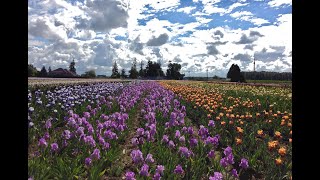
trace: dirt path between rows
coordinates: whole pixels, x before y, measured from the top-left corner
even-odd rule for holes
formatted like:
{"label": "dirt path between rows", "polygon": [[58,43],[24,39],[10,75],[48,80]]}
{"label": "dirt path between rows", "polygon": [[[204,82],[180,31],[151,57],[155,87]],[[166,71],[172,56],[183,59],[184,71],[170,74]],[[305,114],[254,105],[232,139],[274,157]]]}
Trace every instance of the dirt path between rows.
{"label": "dirt path between rows", "polygon": [[120,177],[113,177],[105,176],[101,179],[110,180],[118,180],[125,179],[125,175],[126,171],[134,171],[133,167],[135,167],[133,164],[133,162],[130,155],[131,151],[135,149],[136,148],[132,145],[131,140],[135,135],[136,133],[136,131],[139,127],[139,122],[142,121],[143,117],[141,115],[141,110],[143,107],[143,102],[144,96],[143,96],[137,106],[137,110],[134,116],[134,118],[130,119],[132,122],[131,126],[128,129],[129,134],[128,134],[124,143],[120,145],[120,148],[122,152],[120,159],[114,163],[116,166],[123,167],[123,171]]}

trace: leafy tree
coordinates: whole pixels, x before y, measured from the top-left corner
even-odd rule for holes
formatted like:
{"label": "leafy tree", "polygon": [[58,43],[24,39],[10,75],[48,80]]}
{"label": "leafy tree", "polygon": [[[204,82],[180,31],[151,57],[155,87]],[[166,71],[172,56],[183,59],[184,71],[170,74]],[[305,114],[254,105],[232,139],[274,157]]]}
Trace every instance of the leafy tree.
{"label": "leafy tree", "polygon": [[116,61],[115,61],[112,68],[112,73],[111,78],[120,78],[120,73],[118,71],[118,66]]}
{"label": "leafy tree", "polygon": [[239,66],[236,64],[232,64],[232,65],[229,70],[227,74],[227,78],[230,78],[230,81],[233,82],[245,82],[244,76],[242,75],[241,74]]}
{"label": "leafy tree", "polygon": [[39,77],[47,77],[48,75],[47,71],[45,67],[46,66],[43,66],[39,74]]}
{"label": "leafy tree", "polygon": [[122,78],[126,78],[127,77],[125,69],[123,69],[122,68],[120,77]]}
{"label": "leafy tree", "polygon": [[146,77],[162,77],[164,76],[164,72],[162,71],[161,64],[159,63],[153,62],[149,60],[146,67]]}
{"label": "leafy tree", "polygon": [[136,79],[137,78],[139,73],[138,72],[136,68],[136,63],[137,65],[136,59],[134,59],[133,64],[130,71],[129,72],[129,77],[133,79]]}
{"label": "leafy tree", "polygon": [[28,77],[33,77],[37,76],[39,72],[38,71],[32,64],[28,64]]}
{"label": "leafy tree", "polygon": [[96,76],[96,74],[94,70],[90,70],[88,71],[87,71],[83,74],[80,76],[87,78],[95,78]]}
{"label": "leafy tree", "polygon": [[74,59],[73,60],[70,64],[69,69],[70,71],[76,74],[76,71]]}
{"label": "leafy tree", "polygon": [[180,73],[181,65],[177,63],[171,63],[171,61],[169,61],[170,63],[169,62],[168,67],[166,75],[168,79],[174,79],[178,80],[183,78],[184,74],[183,75]]}
{"label": "leafy tree", "polygon": [[52,70],[51,71],[51,66],[49,66],[48,71],[49,74]]}

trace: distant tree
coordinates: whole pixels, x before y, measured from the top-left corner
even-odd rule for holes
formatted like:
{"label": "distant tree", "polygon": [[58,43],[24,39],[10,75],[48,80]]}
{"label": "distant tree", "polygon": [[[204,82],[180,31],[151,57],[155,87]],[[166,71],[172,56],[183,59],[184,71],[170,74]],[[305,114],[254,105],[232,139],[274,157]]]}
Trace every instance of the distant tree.
{"label": "distant tree", "polygon": [[236,64],[232,64],[232,65],[229,70],[227,74],[227,78],[230,78],[230,81],[233,82],[245,82],[244,76],[242,75],[241,74],[239,66]]}
{"label": "distant tree", "polygon": [[39,72],[38,71],[32,64],[28,64],[28,77],[33,77],[37,76]]}
{"label": "distant tree", "polygon": [[141,61],[140,64],[139,76],[141,77],[145,77],[145,69],[143,69],[143,61]]}
{"label": "distant tree", "polygon": [[48,75],[47,71],[45,67],[46,66],[43,66],[39,74],[39,77],[47,77]]}
{"label": "distant tree", "polygon": [[70,64],[69,68],[69,72],[70,71],[76,74],[76,71],[74,59],[73,60]]}
{"label": "distant tree", "polygon": [[122,78],[126,78],[127,77],[125,69],[123,69],[122,68],[120,77]]}
{"label": "distant tree", "polygon": [[180,73],[181,65],[177,63],[171,63],[171,61],[169,61],[168,67],[166,75],[168,79],[173,79],[178,80],[183,78],[184,74],[183,75]]}
{"label": "distant tree", "polygon": [[48,71],[49,74],[52,70],[51,71],[51,66],[49,66]]}
{"label": "distant tree", "polygon": [[130,71],[129,69],[129,77],[133,79],[136,79],[137,78],[139,73],[138,72],[136,68],[137,61],[135,60],[137,59],[134,59],[131,69]]}
{"label": "distant tree", "polygon": [[95,70],[91,70],[87,71],[83,74],[80,76],[87,78],[95,78],[96,76]]}
{"label": "distant tree", "polygon": [[112,68],[112,73],[111,78],[120,78],[120,74],[118,70],[118,66],[116,61],[115,61]]}
{"label": "distant tree", "polygon": [[162,77],[164,76],[164,72],[162,71],[161,64],[159,63],[153,62],[149,60],[146,67],[146,77]]}

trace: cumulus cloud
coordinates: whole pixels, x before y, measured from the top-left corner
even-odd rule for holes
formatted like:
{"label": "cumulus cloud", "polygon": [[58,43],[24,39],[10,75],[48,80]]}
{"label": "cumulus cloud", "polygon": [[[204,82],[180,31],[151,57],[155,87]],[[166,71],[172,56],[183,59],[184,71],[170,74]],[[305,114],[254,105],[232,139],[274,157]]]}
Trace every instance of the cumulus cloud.
{"label": "cumulus cloud", "polygon": [[123,27],[127,27],[127,24],[128,14],[125,8],[119,1],[113,0],[96,0],[94,1],[85,1],[85,6],[82,7],[88,16],[84,18],[80,17],[79,18],[77,23],[76,26],[81,29],[91,29],[95,31],[102,32],[107,32],[114,28]]}
{"label": "cumulus cloud", "polygon": [[147,43],[147,46],[160,46],[164,44],[168,41],[169,37],[168,34],[164,33],[165,34],[162,34],[158,37],[153,36]]}
{"label": "cumulus cloud", "polygon": [[254,36],[262,37],[264,36],[257,31],[250,31],[249,37],[250,35],[251,37]]}
{"label": "cumulus cloud", "polygon": [[252,61],[252,57],[248,54],[242,54],[240,53],[236,55],[232,58],[239,60],[243,62],[247,62]]}
{"label": "cumulus cloud", "polygon": [[207,50],[209,55],[215,55],[219,54],[219,52],[215,45],[211,44],[207,46]]}
{"label": "cumulus cloud", "polygon": [[141,43],[140,40],[140,36],[139,36],[132,42],[131,43],[129,49],[132,51],[142,55],[144,55],[142,49],[143,51],[144,45],[144,43]]}
{"label": "cumulus cloud", "polygon": [[256,45],[252,44],[249,44],[245,45],[244,49],[254,50],[253,49],[253,47]]}
{"label": "cumulus cloud", "polygon": [[284,53],[285,48],[281,47],[273,47],[272,49],[275,51],[268,51],[267,48],[263,48],[261,51],[255,52],[254,53],[254,57],[257,61],[268,62],[276,61],[276,60],[280,59],[280,60],[284,58],[286,56],[282,53]]}
{"label": "cumulus cloud", "polygon": [[214,32],[214,35],[217,35],[221,37],[219,38],[223,38],[224,34],[219,30],[218,30]]}
{"label": "cumulus cloud", "polygon": [[238,44],[249,44],[253,43],[256,39],[257,38],[253,38],[249,37],[245,34],[243,34],[238,42],[235,43]]}

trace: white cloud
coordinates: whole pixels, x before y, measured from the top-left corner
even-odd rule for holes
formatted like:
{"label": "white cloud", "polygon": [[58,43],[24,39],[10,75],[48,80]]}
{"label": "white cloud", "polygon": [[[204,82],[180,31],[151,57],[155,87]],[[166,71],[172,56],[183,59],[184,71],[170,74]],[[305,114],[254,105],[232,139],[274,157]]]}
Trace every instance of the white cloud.
{"label": "white cloud", "polygon": [[187,14],[190,14],[192,10],[196,9],[196,7],[194,7],[188,6],[190,7],[186,7],[178,9],[177,12],[183,12]]}
{"label": "white cloud", "polygon": [[292,0],[271,0],[273,1],[269,1],[268,4],[270,7],[278,7],[282,5],[292,5]]}
{"label": "white cloud", "polygon": [[269,23],[269,21],[261,18],[253,18],[248,21],[252,22],[254,24],[259,26],[263,24]]}
{"label": "white cloud", "polygon": [[253,14],[251,12],[247,11],[239,11],[235,12],[229,15],[234,18],[239,18],[243,16],[252,16]]}
{"label": "white cloud", "polygon": [[269,21],[265,19],[254,17],[254,16],[251,12],[247,11],[239,11],[235,12],[229,15],[232,17],[236,19],[241,20],[248,21],[254,24],[254,25],[258,25],[259,26],[263,24],[269,23]]}

